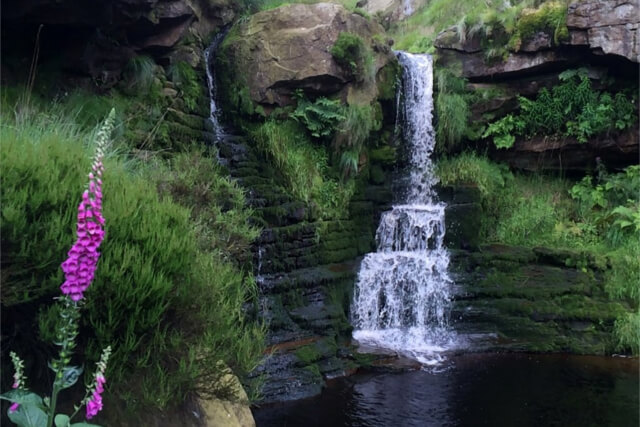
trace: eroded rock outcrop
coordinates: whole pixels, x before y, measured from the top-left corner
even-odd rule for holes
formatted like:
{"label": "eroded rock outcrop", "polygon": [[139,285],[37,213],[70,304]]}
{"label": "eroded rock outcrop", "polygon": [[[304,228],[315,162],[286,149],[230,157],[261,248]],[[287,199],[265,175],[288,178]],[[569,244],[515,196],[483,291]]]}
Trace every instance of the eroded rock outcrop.
{"label": "eroded rock outcrop", "polygon": [[[483,40],[480,35],[461,36],[454,26],[440,33],[435,42],[438,53],[438,65],[451,69],[471,82],[468,89],[477,93],[494,93],[487,97],[478,96],[471,106],[471,120],[478,128],[508,114],[516,112],[519,107],[517,96],[535,97],[539,90],[560,84],[559,74],[565,70],[579,68],[586,70],[594,88],[608,91],[624,89],[626,81],[638,78],[638,27],[640,20],[640,5],[636,2],[621,0],[577,2],[568,6],[565,31],[559,38],[557,30],[543,29],[531,32],[516,43],[500,57],[488,58],[486,50],[487,40]],[[630,130],[595,136],[584,144],[571,137],[548,137],[519,138],[509,150],[492,150],[491,155],[515,168],[529,170],[587,170],[595,168],[597,158],[612,169],[638,163],[639,147],[637,125]],[[618,86],[612,89],[604,84],[612,75],[619,79]]]}
{"label": "eroded rock outcrop", "polygon": [[640,21],[640,8],[637,2],[620,0],[577,2],[569,6],[567,16],[568,37],[554,41],[555,36],[543,30],[534,33],[519,44],[517,51],[510,50],[504,58],[487,59],[482,50],[480,36],[470,37],[460,36],[454,26],[440,33],[435,42],[435,46],[438,50],[441,64],[460,64],[461,76],[478,81],[517,77],[569,67],[576,64],[588,62],[602,62],[598,59],[589,56],[607,56],[614,61],[618,60],[629,61],[626,65],[631,70],[639,61],[639,47],[638,28]]}
{"label": "eroded rock outcrop", "polygon": [[575,45],[582,44],[587,45],[594,54],[621,56],[636,63],[640,62],[640,39],[638,35],[638,29],[640,22],[640,7],[637,1],[619,0],[610,0],[608,1],[583,1],[571,4],[568,9],[567,24],[572,35],[570,43]]}
{"label": "eroded rock outcrop", "polygon": [[369,103],[377,97],[375,78],[366,78],[357,83],[347,68],[338,64],[332,55],[331,50],[342,32],[350,33],[359,37],[367,48],[371,50],[372,60],[366,71],[373,77],[386,65],[395,59],[384,36],[384,30],[380,25],[357,14],[348,11],[340,5],[329,3],[307,4],[294,4],[258,13],[235,26],[225,40],[221,48],[219,62],[223,73],[231,75],[239,91],[246,89],[252,102],[268,106],[283,106],[292,103],[292,95],[297,88],[311,94],[322,95],[333,94],[342,91],[345,97],[357,98],[359,103]]}

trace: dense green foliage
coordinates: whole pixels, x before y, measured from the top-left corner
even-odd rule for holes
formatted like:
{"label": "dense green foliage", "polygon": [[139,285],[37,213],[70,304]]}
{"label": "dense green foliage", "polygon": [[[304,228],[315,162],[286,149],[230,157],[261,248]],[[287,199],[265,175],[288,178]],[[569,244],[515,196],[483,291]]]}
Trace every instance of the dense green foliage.
{"label": "dense green foliage", "polygon": [[[211,165],[214,159],[199,152],[178,156],[172,162],[141,165],[111,151],[107,161],[104,182],[104,215],[106,219],[106,235],[95,281],[89,289],[82,326],[80,352],[85,352],[87,360],[96,360],[102,347],[110,344],[114,349],[107,376],[109,382],[108,393],[126,401],[130,410],[152,406],[160,409],[182,402],[186,395],[195,391],[228,397],[231,390],[222,380],[227,365],[241,377],[255,367],[262,355],[263,332],[260,326],[246,319],[244,306],[254,297],[255,287],[251,274],[233,259],[247,260],[247,246],[257,233],[245,223],[250,212],[245,210],[242,192]],[[91,131],[75,123],[64,104],[45,110],[19,106],[16,120],[3,115],[0,131],[3,166],[2,207],[2,309],[13,319],[11,327],[3,325],[4,351],[14,350],[20,353],[37,355],[36,349],[52,339],[56,309],[50,298],[58,294],[62,278],[60,266],[73,239],[76,209],[90,164],[90,150],[83,145],[92,140]],[[46,373],[33,371],[31,376],[33,385]],[[41,342],[37,342],[32,327],[39,325]],[[2,111],[12,111],[4,101]],[[156,190],[159,185],[161,193],[172,197],[161,197]]]}
{"label": "dense green foliage", "polygon": [[550,90],[543,88],[534,100],[519,96],[520,110],[518,114],[510,114],[490,124],[482,137],[492,137],[497,148],[510,148],[518,135],[529,137],[536,135],[572,136],[583,142],[594,136],[629,129],[636,121],[636,93],[619,92],[613,95],[609,93],[593,89],[590,79],[580,70],[571,70],[560,74],[561,82]]}
{"label": "dense green foliage", "polygon": [[338,64],[348,71],[353,78],[358,82],[373,79],[375,70],[374,71],[373,55],[370,49],[365,43],[359,35],[346,32],[341,32],[331,50],[331,54]]}
{"label": "dense green foliage", "polygon": [[[640,337],[634,327],[638,321],[637,309],[640,303],[640,293],[637,284],[640,277],[640,187],[640,167],[632,166],[617,174],[608,174],[602,167],[596,177],[587,177],[576,183],[563,179],[541,175],[533,176],[512,173],[506,168],[474,154],[464,153],[460,156],[441,160],[438,164],[437,173],[444,185],[477,185],[482,197],[483,214],[481,236],[485,242],[494,242],[531,247],[540,246],[584,251],[606,259],[605,290],[613,298],[625,301],[636,311],[617,319],[615,330],[618,341],[618,348],[637,351],[640,345]],[[566,260],[573,265],[581,268],[581,260]]]}
{"label": "dense green foliage", "polygon": [[312,101],[301,91],[296,92],[297,108],[279,108],[272,112],[268,119],[257,125],[246,121],[242,123],[256,142],[258,147],[274,164],[292,195],[312,207],[312,216],[325,220],[343,218],[347,215],[349,202],[355,190],[354,178],[358,174],[363,157],[370,146],[369,141],[374,133],[380,131],[382,126],[382,111],[379,103],[363,105],[353,104],[345,105],[338,101],[320,97]]}
{"label": "dense green foliage", "polygon": [[313,143],[307,138],[301,125],[292,120],[283,120],[269,119],[259,126],[252,134],[260,149],[271,158],[282,175],[291,193],[301,200],[316,206],[318,216],[323,219],[344,217],[353,189],[353,184],[343,185],[329,166],[329,160],[326,146],[319,146]]}

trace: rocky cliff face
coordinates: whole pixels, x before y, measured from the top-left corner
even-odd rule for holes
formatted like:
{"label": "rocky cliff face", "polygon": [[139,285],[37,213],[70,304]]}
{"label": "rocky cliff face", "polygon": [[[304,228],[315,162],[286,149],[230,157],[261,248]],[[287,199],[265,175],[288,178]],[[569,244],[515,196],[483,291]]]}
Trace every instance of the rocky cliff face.
{"label": "rocky cliff face", "polygon": [[[571,68],[586,67],[589,71],[589,77],[597,83],[606,75],[605,70],[615,76],[628,79],[637,79],[639,68],[638,31],[640,8],[637,3],[621,0],[608,0],[595,2],[578,2],[570,5],[567,14],[568,37],[558,43],[554,42],[554,35],[544,31],[539,31],[521,42],[518,51],[508,51],[503,58],[487,59],[479,36],[461,38],[454,27],[440,33],[435,41],[439,65],[459,70],[461,77],[468,78],[472,90],[498,90],[502,95],[477,102],[472,108],[473,120],[480,123],[488,117],[492,120],[513,111],[517,106],[516,95],[532,96],[543,87],[550,87],[559,82],[558,73]],[[598,157],[611,167],[621,167],[638,162],[638,129],[631,131],[594,138],[584,145],[571,138],[545,138],[539,137],[528,140],[517,140],[512,149],[494,151],[492,156],[509,164],[513,167],[530,170],[550,169],[561,170],[581,170],[593,168]]]}

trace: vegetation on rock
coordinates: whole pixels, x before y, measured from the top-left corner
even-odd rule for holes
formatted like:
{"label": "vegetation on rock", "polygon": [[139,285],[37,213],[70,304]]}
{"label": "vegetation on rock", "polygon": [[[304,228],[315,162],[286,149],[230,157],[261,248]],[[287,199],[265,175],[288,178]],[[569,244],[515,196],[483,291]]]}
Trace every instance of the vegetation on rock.
{"label": "vegetation on rock", "polygon": [[482,137],[492,137],[497,148],[508,148],[512,146],[517,136],[530,137],[534,135],[571,136],[584,143],[593,136],[629,129],[637,120],[636,106],[637,98],[635,92],[624,91],[613,94],[593,89],[591,81],[584,70],[569,70],[560,74],[561,83],[553,87],[551,91],[544,88],[539,92],[535,100],[519,97],[520,110],[518,114],[510,114],[490,124]]}
{"label": "vegetation on rock", "polygon": [[359,82],[372,79],[374,72],[373,65],[373,56],[370,50],[361,37],[356,34],[345,32],[341,32],[331,50],[331,53],[336,62],[349,72],[354,79]]}
{"label": "vegetation on rock", "polygon": [[475,38],[479,39],[487,57],[496,58],[503,56],[509,50],[517,51],[522,43],[538,32],[548,32],[556,45],[569,36],[566,24],[567,1],[542,2],[535,0],[518,0],[506,3],[499,0],[493,0],[486,2],[475,2],[437,0],[429,2],[405,21],[398,22],[389,30],[396,41],[397,49],[405,50],[416,53],[433,51],[433,44],[436,36],[442,31],[455,25],[457,36],[460,42]]}
{"label": "vegetation on rock", "polygon": [[[619,340],[617,349],[637,351],[640,345],[639,336],[632,332],[640,300],[636,278],[640,276],[640,226],[639,166],[631,166],[621,173],[609,175],[602,166],[596,177],[586,177],[576,184],[565,179],[542,175],[532,176],[514,173],[504,166],[492,162],[485,157],[466,152],[456,157],[441,159],[438,164],[437,172],[443,185],[476,185],[481,195],[483,211],[481,226],[481,236],[484,241],[531,247],[565,248],[604,257],[605,289],[611,298],[623,301],[633,307],[633,312],[626,312],[617,319],[615,330]],[[590,265],[579,257],[575,259],[569,257],[565,260],[568,265],[588,270]]]}

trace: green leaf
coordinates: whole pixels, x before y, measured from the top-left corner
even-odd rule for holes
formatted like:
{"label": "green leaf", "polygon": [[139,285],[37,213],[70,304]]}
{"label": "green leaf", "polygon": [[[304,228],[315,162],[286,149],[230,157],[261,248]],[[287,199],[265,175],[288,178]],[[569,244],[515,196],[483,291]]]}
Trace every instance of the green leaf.
{"label": "green leaf", "polygon": [[70,423],[70,418],[68,415],[64,414],[57,414],[54,419],[55,425],[57,427],[69,427]]}
{"label": "green leaf", "polygon": [[48,419],[47,414],[39,407],[32,403],[28,403],[24,404],[21,404],[15,412],[8,411],[7,413],[10,420],[20,427],[45,427]]}
{"label": "green leaf", "polygon": [[26,404],[32,404],[44,409],[43,404],[42,398],[38,395],[34,393],[24,389],[14,389],[0,395],[0,399],[7,400],[13,403],[17,403],[21,405]]}

